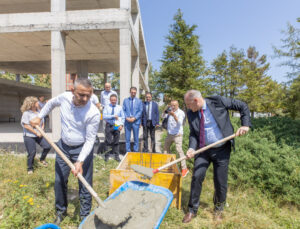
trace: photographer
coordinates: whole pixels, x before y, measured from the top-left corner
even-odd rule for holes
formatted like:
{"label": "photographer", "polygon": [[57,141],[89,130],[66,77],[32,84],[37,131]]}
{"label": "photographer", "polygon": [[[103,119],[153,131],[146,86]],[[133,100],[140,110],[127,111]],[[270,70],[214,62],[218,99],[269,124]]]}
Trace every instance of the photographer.
{"label": "photographer", "polygon": [[[171,106],[167,108],[165,112],[168,116],[167,129],[168,134],[165,140],[164,149],[164,153],[170,153],[170,147],[174,141],[176,147],[176,151],[179,153],[180,157],[181,157],[185,156],[183,150],[182,151],[183,130],[183,124],[185,116],[184,112],[180,109],[179,110],[179,106],[178,101],[175,100],[171,101]],[[186,162],[184,159],[181,163],[182,173],[182,177],[185,177],[188,173],[189,172],[186,166]]]}

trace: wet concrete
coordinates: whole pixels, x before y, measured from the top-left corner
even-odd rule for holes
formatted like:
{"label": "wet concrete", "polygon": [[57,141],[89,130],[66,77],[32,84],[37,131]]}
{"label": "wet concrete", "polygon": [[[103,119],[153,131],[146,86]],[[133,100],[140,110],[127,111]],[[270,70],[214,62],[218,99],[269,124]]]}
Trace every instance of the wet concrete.
{"label": "wet concrete", "polygon": [[[87,218],[82,228],[85,229],[151,229],[155,226],[167,202],[167,199],[164,195],[147,191],[138,191],[129,189],[118,196],[114,199],[106,202],[106,208],[99,208],[95,210],[95,214]],[[116,225],[116,222],[121,222],[120,224]]]}

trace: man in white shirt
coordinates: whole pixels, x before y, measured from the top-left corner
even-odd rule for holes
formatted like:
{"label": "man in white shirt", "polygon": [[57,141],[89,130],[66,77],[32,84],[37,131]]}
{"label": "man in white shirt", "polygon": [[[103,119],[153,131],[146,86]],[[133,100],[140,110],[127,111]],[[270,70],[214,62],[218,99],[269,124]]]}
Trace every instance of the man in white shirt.
{"label": "man in white shirt", "polygon": [[[61,125],[61,138],[57,144],[69,160],[74,163],[75,169],[72,173],[76,176],[80,172],[92,187],[93,167],[93,147],[99,124],[100,118],[100,114],[97,108],[90,100],[93,91],[91,83],[88,79],[77,79],[71,92],[65,92],[47,102],[37,117],[30,122],[32,126],[39,125],[40,121],[56,107],[60,107]],[[58,226],[67,213],[67,186],[70,169],[69,167],[57,153],[56,157],[55,168],[55,204],[57,215],[55,222]],[[89,214],[92,206],[92,197],[86,188],[79,181],[80,213],[81,220]]]}
{"label": "man in white shirt", "polygon": [[117,105],[118,103],[118,96],[116,92],[112,90],[111,89],[111,84],[109,83],[105,83],[104,90],[105,88],[105,90],[101,92],[101,104],[104,108],[105,106],[110,104],[110,97],[113,93],[114,94],[117,96]]}
{"label": "man in white shirt", "polygon": [[[120,162],[119,153],[119,144],[120,132],[123,128],[125,119],[125,116],[122,107],[123,106],[117,105],[117,96],[113,93],[110,97],[110,104],[104,108],[103,113],[103,118],[106,122],[105,131],[105,151],[107,151],[108,145],[112,147],[111,153],[116,161]],[[105,161],[107,162],[109,158],[110,154],[110,153],[106,152],[105,155]]]}
{"label": "man in white shirt", "polygon": [[[165,140],[164,149],[164,153],[170,153],[170,147],[173,142],[175,143],[176,149],[180,156],[181,157],[185,156],[185,155],[182,149],[183,131],[183,123],[185,118],[185,114],[180,108],[179,110],[179,105],[178,101],[174,100],[172,101],[171,102],[171,111],[168,112],[168,117],[169,115],[167,129],[168,134]],[[182,171],[182,177],[185,177],[189,171],[188,171],[185,160],[184,159],[181,163]]]}

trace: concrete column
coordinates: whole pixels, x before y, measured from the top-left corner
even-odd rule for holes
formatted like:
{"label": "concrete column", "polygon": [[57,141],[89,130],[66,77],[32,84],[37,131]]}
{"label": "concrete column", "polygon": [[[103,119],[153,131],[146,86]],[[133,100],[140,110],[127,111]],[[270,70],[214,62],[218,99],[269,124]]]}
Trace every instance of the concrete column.
{"label": "concrete column", "polygon": [[65,11],[66,9],[66,0],[51,0],[51,12],[58,12]]}
{"label": "concrete column", "polygon": [[76,63],[77,70],[77,74],[79,78],[87,78],[88,76],[88,62],[83,60],[81,60]]}
{"label": "concrete column", "polygon": [[[131,83],[131,32],[129,28],[127,29],[121,29],[119,30],[120,42],[120,96],[119,94],[120,100],[120,104],[122,105],[125,98],[129,96],[129,91],[132,84]],[[122,9],[126,9],[130,11],[131,11],[131,0],[120,0],[120,8]]]}
{"label": "concrete column", "polygon": [[[62,93],[66,90],[66,63],[65,46],[66,48],[65,41],[65,34],[60,31],[51,31],[51,70],[52,78],[51,76],[52,88],[52,97],[56,97],[58,95]],[[52,132],[52,138],[55,142],[60,138],[61,128],[60,113],[59,108],[55,108],[52,112],[51,122]],[[51,0],[51,11],[55,12],[66,11],[66,0]]]}
{"label": "concrete column", "polygon": [[107,72],[102,73],[104,74],[104,83],[107,83],[108,82],[107,77]]}
{"label": "concrete column", "polygon": [[144,72],[145,82],[148,86],[149,84],[149,65],[150,64],[146,65],[145,74]]}
{"label": "concrete column", "polygon": [[135,86],[137,89],[137,95],[136,95],[139,99],[140,91],[140,80],[139,82],[140,77],[138,76],[140,76],[139,67],[139,58],[137,57],[133,57],[132,61],[133,61],[132,65],[133,64],[132,68],[133,66],[132,81],[132,86]]}
{"label": "concrete column", "polygon": [[[137,41],[137,55],[136,57],[133,57],[132,62],[133,71],[132,76],[132,86],[135,86],[137,89],[137,97],[139,97],[140,93],[140,75],[139,58],[139,42],[138,43]],[[134,30],[135,35],[137,39],[139,41],[139,18],[139,14],[134,14],[132,15]]]}
{"label": "concrete column", "polygon": [[16,82],[20,82],[20,74],[16,74]]}

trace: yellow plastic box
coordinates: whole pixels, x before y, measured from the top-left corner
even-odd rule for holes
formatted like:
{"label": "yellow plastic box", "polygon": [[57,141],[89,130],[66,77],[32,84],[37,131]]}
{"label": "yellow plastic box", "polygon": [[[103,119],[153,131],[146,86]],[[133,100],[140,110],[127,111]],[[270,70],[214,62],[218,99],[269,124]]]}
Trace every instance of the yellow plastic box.
{"label": "yellow plastic box", "polygon": [[140,181],[164,187],[168,189],[173,193],[174,197],[173,201],[171,206],[176,207],[179,209],[181,208],[181,184],[182,186],[181,174],[176,164],[168,168],[161,171],[153,176],[151,180],[143,178],[143,175],[137,173],[129,167],[131,164],[135,164],[147,167],[154,168],[152,169],[158,168],[167,163],[176,160],[176,155],[172,154],[146,153],[128,152],[121,161],[116,169],[110,170],[110,188],[109,195],[113,193],[117,188],[127,181],[139,180]]}

